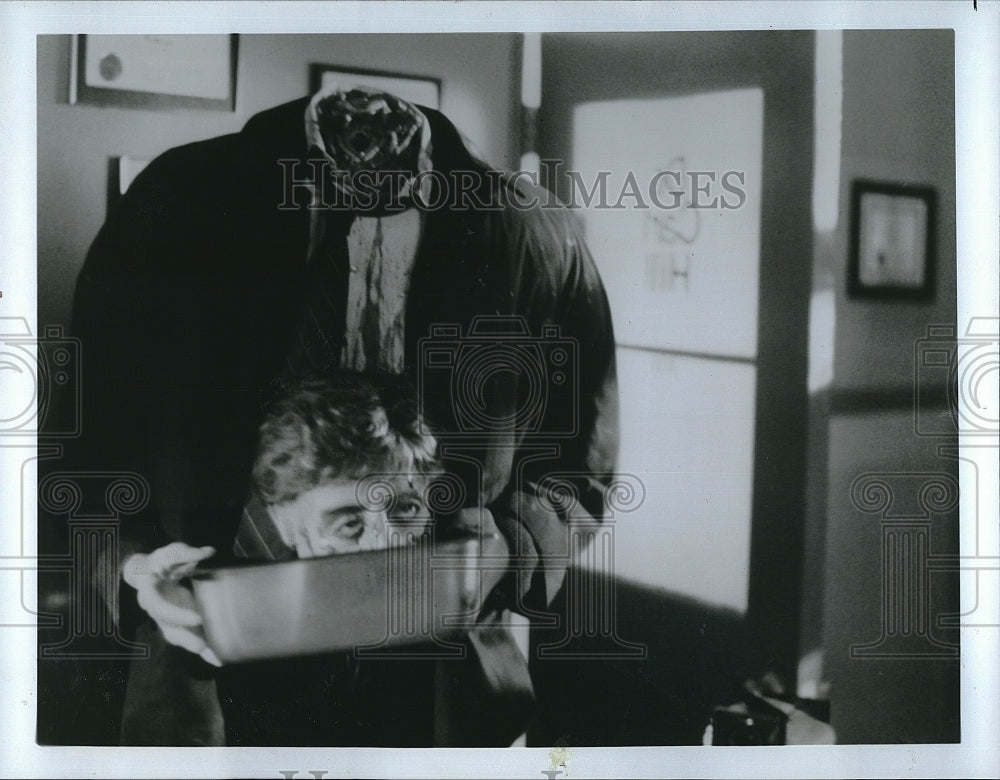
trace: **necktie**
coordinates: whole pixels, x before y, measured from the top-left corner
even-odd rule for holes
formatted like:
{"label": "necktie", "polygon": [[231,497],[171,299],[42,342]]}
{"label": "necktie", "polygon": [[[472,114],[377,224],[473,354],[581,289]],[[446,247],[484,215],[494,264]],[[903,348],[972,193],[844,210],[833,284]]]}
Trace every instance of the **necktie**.
{"label": "necktie", "polygon": [[318,216],[320,228],[309,257],[304,282],[303,300],[285,363],[285,378],[289,379],[325,370],[339,363],[345,326],[345,304],[350,261],[347,240],[347,236],[353,216],[348,212],[331,211]]}
{"label": "necktie", "polygon": [[421,214],[412,209],[399,214],[359,218],[352,227],[349,238],[352,271],[348,285],[345,337],[342,366],[356,370],[380,370],[401,374],[405,369],[405,323],[406,307],[412,273],[422,228]]}

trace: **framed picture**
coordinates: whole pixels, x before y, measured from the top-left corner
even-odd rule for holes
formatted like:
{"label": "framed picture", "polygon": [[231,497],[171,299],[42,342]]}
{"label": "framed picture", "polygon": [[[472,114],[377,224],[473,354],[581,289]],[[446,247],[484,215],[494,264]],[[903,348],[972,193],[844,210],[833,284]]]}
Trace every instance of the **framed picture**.
{"label": "framed picture", "polygon": [[206,35],[77,35],[73,37],[69,102],[149,109],[190,108],[235,111],[238,38],[236,34]]}
{"label": "framed picture", "polygon": [[934,247],[935,193],[931,188],[858,180],[852,183],[851,204],[851,240],[848,290],[851,297],[864,297],[921,300],[931,300],[934,294]]}
{"label": "framed picture", "polygon": [[412,103],[435,109],[440,108],[440,79],[430,77],[378,71],[354,69],[331,65],[314,64],[310,65],[310,93],[314,94],[322,88],[332,83],[336,83],[347,89],[360,86],[372,87],[389,93]]}

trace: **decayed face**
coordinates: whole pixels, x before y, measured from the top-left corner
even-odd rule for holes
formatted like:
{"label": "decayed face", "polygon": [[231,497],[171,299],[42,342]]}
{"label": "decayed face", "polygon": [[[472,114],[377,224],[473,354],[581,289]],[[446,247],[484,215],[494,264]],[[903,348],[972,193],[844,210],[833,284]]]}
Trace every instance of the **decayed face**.
{"label": "decayed face", "polygon": [[401,475],[388,480],[394,489],[394,497],[387,509],[365,508],[359,500],[359,479],[339,478],[301,493],[295,500],[271,506],[270,510],[287,544],[294,548],[300,559],[404,544],[424,531],[430,523],[430,516],[423,499],[424,480]]}

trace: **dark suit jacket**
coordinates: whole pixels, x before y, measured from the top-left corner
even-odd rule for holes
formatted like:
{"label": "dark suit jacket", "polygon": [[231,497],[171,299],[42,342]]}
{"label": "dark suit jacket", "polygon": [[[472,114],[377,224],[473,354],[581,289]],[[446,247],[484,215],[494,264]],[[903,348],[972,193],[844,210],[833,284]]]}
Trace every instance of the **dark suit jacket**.
{"label": "dark suit jacket", "polygon": [[[108,218],[91,247],[77,283],[72,330],[82,341],[83,434],[74,452],[79,468],[138,472],[150,483],[150,507],[122,524],[118,559],[177,540],[229,551],[248,491],[257,431],[268,394],[279,371],[302,298],[309,229],[308,191],[289,185],[287,171],[308,172],[303,126],[305,98],[258,114],[238,133],[167,150],[144,170]],[[434,324],[455,324],[467,335],[477,315],[520,315],[546,361],[554,336],[543,337],[543,325],[559,325],[559,338],[576,346],[567,381],[556,387],[544,376],[541,400],[524,372],[496,374],[485,388],[489,419],[511,417],[526,404],[541,403],[542,414],[512,428],[479,436],[441,436],[443,444],[460,446],[451,464],[467,483],[467,505],[487,504],[512,548],[512,573],[493,596],[497,603],[526,612],[546,606],[561,582],[567,549],[566,514],[535,496],[534,486],[548,474],[569,475],[582,508],[599,517],[617,446],[617,396],[611,319],[601,281],[573,220],[565,209],[463,208],[429,211],[413,273],[406,315],[406,366],[419,385],[420,341]],[[436,171],[486,170],[468,154],[455,128],[442,114],[428,109]],[[448,371],[427,372],[422,388],[430,419],[453,419],[456,387]],[[121,602],[125,624],[142,620],[125,587]],[[486,200],[489,179],[483,177],[482,200]]]}

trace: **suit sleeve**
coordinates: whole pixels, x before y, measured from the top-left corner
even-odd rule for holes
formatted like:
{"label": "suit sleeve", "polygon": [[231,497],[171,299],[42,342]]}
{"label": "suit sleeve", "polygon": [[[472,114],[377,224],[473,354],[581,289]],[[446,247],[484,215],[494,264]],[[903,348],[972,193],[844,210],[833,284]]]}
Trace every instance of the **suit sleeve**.
{"label": "suit sleeve", "polygon": [[[131,193],[115,207],[93,243],[77,281],[73,306],[72,332],[81,342],[80,398],[82,419],[81,435],[67,451],[74,469],[83,472],[132,472],[148,483],[150,460],[147,430],[149,414],[140,390],[143,375],[148,374],[148,351],[141,342],[144,331],[142,272],[137,268],[137,259],[147,255],[147,240],[155,240],[153,224],[142,225],[141,197]],[[124,561],[134,553],[153,549],[159,542],[155,510],[148,504],[143,511],[119,523],[116,547],[102,549],[100,562],[93,568],[93,583],[109,607],[116,609],[119,587],[117,576]]]}
{"label": "suit sleeve", "polygon": [[[108,571],[109,556],[114,553],[116,575],[131,553],[146,552],[182,537],[164,521],[164,499],[175,480],[164,463],[181,461],[164,457],[170,433],[191,425],[177,418],[177,383],[170,373],[183,371],[182,352],[192,341],[186,337],[186,323],[195,307],[189,303],[191,286],[177,270],[177,264],[191,257],[192,218],[201,206],[190,196],[198,181],[187,174],[199,165],[190,151],[173,150],[152,161],[113,208],[89,250],[75,288],[71,329],[81,344],[80,397],[82,418],[81,435],[66,452],[74,469],[86,472],[130,472],[145,480],[150,499],[145,508],[120,520],[115,550],[105,549],[93,575]],[[109,606],[116,605],[119,592],[128,600],[130,589],[122,589],[109,575],[94,583]],[[121,611],[139,615],[132,603],[124,600]],[[101,496],[93,496],[94,510],[101,512]]]}
{"label": "suit sleeve", "polygon": [[617,456],[619,425],[614,333],[609,305],[599,274],[573,217],[563,207],[522,212],[507,220],[506,234],[519,315],[524,317],[532,334],[540,338],[541,356],[547,373],[544,380],[544,415],[540,424],[522,433],[512,459],[507,486],[489,508],[511,547],[518,605],[522,612],[545,608],[562,585],[572,546],[570,524],[601,522],[605,516],[605,491],[612,478]]}

